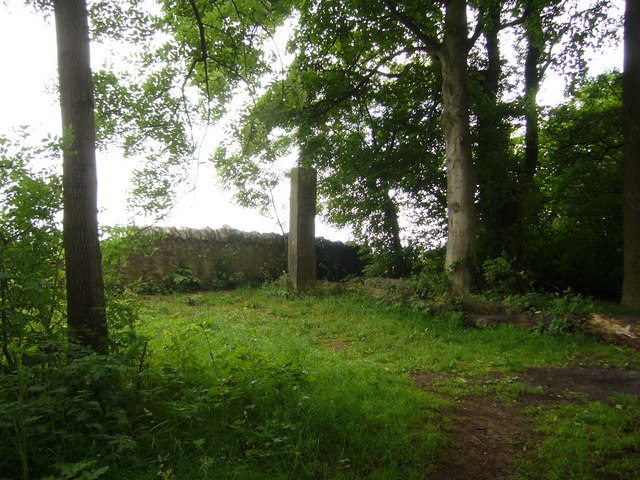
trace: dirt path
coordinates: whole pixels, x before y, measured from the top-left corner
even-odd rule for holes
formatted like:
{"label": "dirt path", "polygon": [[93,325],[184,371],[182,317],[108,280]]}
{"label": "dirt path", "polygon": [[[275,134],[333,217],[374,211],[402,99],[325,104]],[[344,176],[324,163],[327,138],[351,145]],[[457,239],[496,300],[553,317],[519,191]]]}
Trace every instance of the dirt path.
{"label": "dirt path", "polygon": [[[532,368],[518,374],[519,380],[533,387],[542,387],[543,394],[523,394],[514,402],[499,401],[490,396],[475,396],[465,399],[452,414],[452,422],[450,426],[451,445],[447,449],[445,462],[428,478],[435,480],[506,480],[513,474],[515,457],[535,442],[534,421],[522,414],[522,406],[538,406],[581,401],[576,399],[576,394],[583,395],[586,399],[603,401],[616,394],[634,395],[640,400],[640,371],[631,369],[613,369],[601,367],[567,366]],[[415,375],[416,384],[421,388],[429,388],[435,382],[442,379],[443,375],[430,372],[420,372]]]}

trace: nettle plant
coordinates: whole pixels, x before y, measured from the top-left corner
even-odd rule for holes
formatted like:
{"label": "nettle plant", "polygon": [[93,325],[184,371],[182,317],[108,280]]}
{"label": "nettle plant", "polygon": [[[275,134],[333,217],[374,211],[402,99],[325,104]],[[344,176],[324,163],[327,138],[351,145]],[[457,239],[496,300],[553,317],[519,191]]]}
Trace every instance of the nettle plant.
{"label": "nettle plant", "polygon": [[61,178],[54,168],[58,161],[59,150],[57,141],[50,137],[45,139],[37,146],[27,146],[30,136],[21,130],[19,139],[15,141],[0,135],[0,305],[1,345],[0,367],[14,368],[18,356],[32,354],[35,346],[51,339],[51,335],[62,320],[61,310],[62,298],[60,285],[62,280],[62,237],[59,221],[59,214],[62,209],[62,195]]}

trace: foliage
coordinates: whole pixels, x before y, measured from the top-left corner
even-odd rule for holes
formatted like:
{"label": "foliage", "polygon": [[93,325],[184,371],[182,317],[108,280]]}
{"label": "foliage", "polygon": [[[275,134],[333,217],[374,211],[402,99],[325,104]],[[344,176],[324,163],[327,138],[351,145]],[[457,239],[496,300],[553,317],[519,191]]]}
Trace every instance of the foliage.
{"label": "foliage", "polygon": [[98,141],[101,146],[120,147],[126,157],[144,159],[134,170],[131,206],[148,215],[163,215],[192,173],[197,164],[196,138],[210,124],[223,116],[233,96],[244,87],[256,89],[261,77],[269,71],[268,56],[263,50],[290,9],[290,1],[266,2],[251,0],[232,0],[209,4],[205,2],[167,2],[159,0],[151,5],[140,0],[120,0],[111,2],[101,1],[92,2],[89,13],[92,21],[94,39],[115,52],[134,48],[134,53],[95,72],[94,77]]}
{"label": "foliage", "polygon": [[531,289],[531,283],[525,271],[517,271],[513,264],[513,260],[509,260],[504,252],[500,257],[485,260],[482,266],[482,273],[484,282],[489,294],[501,296],[522,293]]}
{"label": "foliage", "polygon": [[[232,149],[232,139],[213,158],[220,174],[235,191],[243,204],[267,204],[269,189],[277,179],[271,167],[286,153],[297,147],[300,164],[319,169],[319,194],[324,218],[337,225],[350,227],[359,241],[377,254],[402,257],[400,240],[410,238],[415,244],[434,246],[445,235],[445,198],[442,132],[437,120],[442,110],[440,64],[428,56],[429,44],[423,45],[424,38],[441,38],[443,13],[441,6],[402,2],[370,2],[315,1],[299,5],[299,17],[289,48],[293,58],[284,74],[274,78],[238,121],[232,130],[239,147]],[[529,180],[523,177],[522,149],[508,137],[517,130],[527,102],[517,92],[523,82],[519,65],[506,65],[494,106],[487,103],[482,87],[488,63],[481,42],[477,42],[470,59],[474,118],[498,117],[505,141],[497,153],[495,138],[476,132],[477,147],[498,160],[480,165],[482,238],[487,252],[512,247],[514,235],[522,228],[522,217],[529,213],[526,208]],[[602,1],[585,8],[577,2],[515,2],[496,5],[470,3],[477,19],[476,36],[495,27],[486,9],[498,9],[498,30],[521,35],[535,30],[534,48],[539,50],[538,74],[541,78],[549,64],[571,74],[575,84],[585,73],[585,46],[594,47],[616,37],[618,18],[608,10],[610,2]],[[411,226],[399,228],[398,214],[410,217]],[[518,62],[524,63],[525,52],[519,52]],[[562,50],[562,55],[552,55],[553,48]],[[537,115],[534,98],[533,112]]]}
{"label": "foliage", "polygon": [[516,306],[531,313],[536,313],[543,312],[550,315],[561,317],[567,314],[585,315],[593,311],[594,303],[590,298],[574,292],[570,290],[552,293],[540,292],[531,292],[521,295],[513,295],[505,297],[505,302],[512,306]]}
{"label": "foliage", "polygon": [[177,269],[175,272],[165,275],[163,282],[166,285],[168,292],[191,292],[200,289],[202,285],[200,280],[194,275],[189,264],[184,261]]}
{"label": "foliage", "polygon": [[[133,329],[136,307],[123,296],[111,298],[107,306],[107,316],[112,332],[110,345],[114,353],[111,357],[98,357],[68,342],[63,303],[65,281],[59,220],[61,208],[61,181],[52,164],[59,162],[59,146],[55,139],[45,138],[34,148],[28,134],[24,130],[17,140],[0,137],[0,316],[2,331],[2,356],[0,360],[0,429],[3,440],[0,444],[0,470],[7,475],[24,478],[52,473],[53,463],[59,474],[54,478],[99,478],[108,469],[91,458],[97,443],[106,442],[105,457],[130,448],[132,442],[119,429],[122,419],[115,405],[118,401],[128,402],[125,398],[114,399],[121,381],[120,374],[133,364],[132,372],[139,368],[134,350],[140,342]],[[43,458],[43,451],[50,451],[51,457]]]}
{"label": "foliage", "polygon": [[619,73],[603,75],[585,83],[572,100],[550,111],[545,130],[540,169],[535,179],[539,187],[538,208],[540,213],[538,223],[530,226],[527,235],[526,267],[539,284],[562,290],[568,287],[589,294],[612,298],[618,297],[622,270],[621,245],[622,226],[621,119],[621,85]]}
{"label": "foliage", "polygon": [[[212,159],[227,185],[236,191],[239,202],[266,210],[273,204],[272,191],[283,178],[283,162],[288,153],[299,152],[298,164],[319,168],[320,213],[333,224],[350,227],[359,241],[378,257],[376,272],[396,276],[411,274],[413,250],[440,246],[446,234],[446,199],[443,133],[438,121],[442,111],[440,62],[427,54],[430,46],[422,41],[426,37],[440,41],[443,34],[443,6],[413,2],[341,2],[333,0],[259,2],[255,0],[208,2],[158,2],[158,8],[147,11],[139,0],[121,0],[117,2],[95,2],[91,10],[96,41],[135,43],[137,53],[127,58],[133,68],[121,70],[109,64],[95,74],[98,127],[103,144],[118,144],[127,156],[144,155],[147,163],[138,169],[133,203],[151,213],[165,210],[196,163],[194,134],[201,126],[222,119],[233,95],[244,89],[252,98]],[[581,221],[579,230],[565,214],[583,216],[583,212],[557,212],[562,218],[550,218],[548,193],[561,195],[565,174],[549,166],[571,149],[557,148],[558,135],[573,139],[569,131],[549,124],[551,134],[540,138],[544,156],[536,181],[543,191],[531,199],[528,174],[523,173],[523,147],[515,136],[526,112],[538,114],[529,94],[522,93],[522,67],[528,53],[519,47],[515,62],[503,62],[493,103],[486,98],[490,59],[486,41],[474,42],[468,62],[471,83],[472,113],[478,162],[481,259],[493,258],[504,250],[520,271],[526,269],[541,284],[567,288],[569,271],[580,269],[578,290],[594,293],[618,282],[587,277],[595,270],[581,267],[560,243],[564,233],[589,237],[578,257],[602,245],[594,236],[601,226]],[[537,75],[541,78],[549,65],[570,76],[574,94],[584,86],[585,50],[615,41],[619,17],[606,0],[584,7],[580,2],[469,2],[470,19],[477,21],[472,39],[485,38],[495,29],[501,40],[512,34],[529,39],[538,51]],[[292,32],[286,55],[276,49],[274,37],[285,23]],[[527,252],[509,251],[521,229],[526,228]],[[500,131],[481,132],[484,119],[495,118]],[[541,249],[549,253],[542,263],[533,260]],[[595,257],[616,261],[613,254]]]}
{"label": "foliage", "polygon": [[445,250],[442,248],[423,253],[420,262],[422,267],[420,271],[411,278],[415,284],[414,291],[419,298],[433,301],[437,301],[449,299],[449,293],[448,282],[445,271],[444,262]]}
{"label": "foliage", "polygon": [[[15,374],[3,374],[0,378],[3,387],[0,399],[0,427],[6,440],[0,444],[3,472],[16,478],[50,474],[54,463],[58,465],[61,475],[54,478],[78,478],[64,475],[74,469],[78,475],[81,467],[90,467],[100,458],[99,464],[91,471],[104,473],[110,465],[129,459],[137,444],[132,438],[135,419],[143,416],[139,402],[134,402],[136,367],[128,364],[119,356],[104,357],[93,355],[81,355],[74,359],[68,357],[69,344],[58,344],[59,350],[50,353],[40,362],[30,365],[19,364]],[[85,470],[80,478],[90,478],[89,471]],[[45,457],[41,452],[50,452]]]}
{"label": "foliage", "polygon": [[[214,161],[222,177],[235,188],[243,203],[258,204],[261,189],[253,186],[275,179],[267,174],[280,156],[294,147],[299,150],[299,164],[319,169],[318,192],[322,215],[333,224],[350,227],[359,243],[367,245],[375,254],[383,255],[387,252],[401,260],[403,256],[398,216],[400,212],[412,212],[419,233],[440,223],[443,216],[443,144],[437,135],[425,137],[424,130],[438,131],[437,120],[440,108],[438,66],[422,55],[402,45],[408,39],[402,28],[380,20],[378,4],[371,6],[333,2],[314,2],[300,7],[300,17],[289,47],[295,56],[283,78],[275,78],[264,93],[247,109],[234,128],[234,136],[240,147],[233,150],[230,145],[218,151]],[[405,275],[409,272],[400,265],[394,265],[392,276]]]}
{"label": "foliage", "polygon": [[130,283],[123,277],[123,273],[131,256],[136,255],[153,255],[156,248],[153,244],[153,237],[145,234],[146,230],[133,226],[101,226],[101,247],[103,263],[103,272],[106,291],[124,293],[137,290],[139,285]]}
{"label": "foliage", "polygon": [[30,142],[27,131],[21,131],[19,139],[15,140],[0,136],[0,316],[2,332],[2,355],[0,366],[14,368],[19,356],[37,354],[37,348],[59,325],[62,318],[62,299],[60,285],[62,281],[62,237],[59,224],[59,215],[62,207],[61,188],[61,178],[50,165],[58,158],[59,150],[55,139],[45,138],[38,147],[24,146]]}

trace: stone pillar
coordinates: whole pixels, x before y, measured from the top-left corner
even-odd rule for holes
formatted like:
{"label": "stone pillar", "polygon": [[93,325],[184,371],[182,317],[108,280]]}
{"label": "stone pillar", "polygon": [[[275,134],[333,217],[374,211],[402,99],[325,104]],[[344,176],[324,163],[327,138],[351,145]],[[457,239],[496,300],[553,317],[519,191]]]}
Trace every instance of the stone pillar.
{"label": "stone pillar", "polygon": [[316,171],[311,168],[296,167],[291,170],[290,221],[288,244],[288,264],[290,279],[295,289],[305,290],[314,288],[316,283],[315,221],[316,205]]}

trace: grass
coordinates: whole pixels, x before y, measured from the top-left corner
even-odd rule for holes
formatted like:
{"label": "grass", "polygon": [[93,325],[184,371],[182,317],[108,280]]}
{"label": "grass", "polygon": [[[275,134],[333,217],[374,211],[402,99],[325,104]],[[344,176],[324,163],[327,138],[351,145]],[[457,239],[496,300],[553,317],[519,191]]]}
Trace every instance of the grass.
{"label": "grass", "polygon": [[520,370],[527,366],[560,364],[574,361],[579,356],[604,356],[611,362],[629,362],[628,351],[618,351],[585,335],[559,333],[555,335],[537,334],[507,326],[475,331],[465,327],[457,313],[435,316],[402,304],[393,305],[364,296],[353,294],[320,293],[316,295],[297,296],[285,290],[269,288],[239,291],[222,294],[205,294],[194,297],[178,297],[170,306],[159,297],[150,300],[150,305],[160,300],[164,312],[181,321],[193,322],[195,318],[206,316],[271,335],[279,332],[289,338],[303,338],[315,345],[339,352],[341,357],[375,363],[395,373],[405,373],[421,369],[467,376],[484,375],[490,372]]}
{"label": "grass", "polygon": [[[615,479],[639,479],[640,433],[640,406],[635,398],[627,396],[614,396],[607,402],[593,402],[556,406],[541,413],[539,431],[542,435],[542,439],[533,458],[527,458],[520,464],[521,478],[532,479],[544,478],[551,480],[562,480],[566,479],[587,480],[598,478]],[[539,458],[550,460],[540,464]]]}
{"label": "grass", "polygon": [[422,478],[433,464],[445,440],[433,419],[435,413],[449,406],[447,402],[415,390],[407,377],[395,375],[386,366],[362,359],[339,355],[325,344],[326,336],[315,337],[311,332],[320,331],[314,315],[305,316],[295,310],[312,310],[319,298],[309,297],[290,300],[272,297],[270,292],[243,291],[226,294],[207,294],[194,298],[185,296],[171,303],[157,297],[146,300],[150,310],[143,327],[155,342],[153,363],[164,368],[173,367],[206,388],[182,403],[185,410],[194,405],[201,406],[194,418],[207,419],[205,432],[199,426],[199,458],[190,458],[174,451],[172,470],[188,478],[193,465],[206,459],[208,476],[217,478]]}
{"label": "grass", "polygon": [[[388,303],[337,289],[305,295],[272,286],[226,292],[144,297],[138,331],[150,340],[146,349],[138,349],[133,361],[87,359],[73,363],[55,378],[47,376],[35,381],[25,369],[25,379],[3,378],[8,391],[22,392],[18,397],[0,404],[0,427],[14,443],[0,442],[0,472],[9,478],[60,479],[124,478],[141,479],[424,479],[438,464],[449,441],[445,427],[458,399],[474,394],[514,397],[527,388],[517,382],[517,372],[529,366],[560,365],[579,361],[613,364],[640,363],[640,355],[628,349],[613,347],[587,335],[538,333],[507,326],[481,330],[467,329],[457,314],[433,315],[414,305]],[[640,469],[637,403],[627,398],[607,402],[555,407],[538,415],[542,440],[533,458],[522,459],[519,472],[523,478],[590,478],[563,465],[563,459],[576,457],[583,449],[584,471],[625,472]],[[415,388],[410,374],[423,370],[445,374],[429,393]],[[546,477],[528,476],[539,461],[548,466]],[[584,433],[570,434],[577,423]],[[30,469],[21,468],[20,457]]]}

